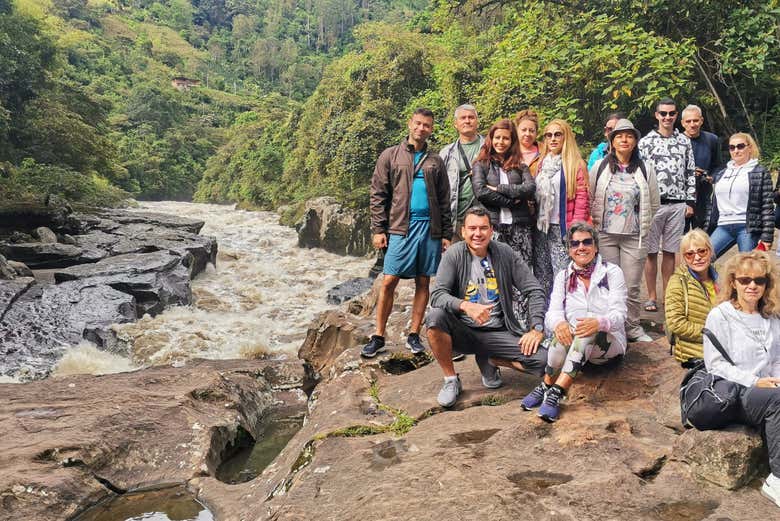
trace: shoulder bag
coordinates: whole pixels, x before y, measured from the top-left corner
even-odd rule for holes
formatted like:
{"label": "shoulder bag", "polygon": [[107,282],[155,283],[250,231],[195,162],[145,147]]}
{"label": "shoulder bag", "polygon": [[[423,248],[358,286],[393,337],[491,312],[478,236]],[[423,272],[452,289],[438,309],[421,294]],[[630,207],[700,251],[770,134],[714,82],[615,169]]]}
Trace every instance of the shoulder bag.
{"label": "shoulder bag", "polygon": [[[681,418],[683,426],[700,430],[712,430],[722,428],[737,421],[740,413],[739,399],[743,386],[709,372],[706,368],[703,360],[697,360],[686,374],[681,383],[680,391]],[[703,333],[728,363],[735,365],[714,334],[705,327]]]}

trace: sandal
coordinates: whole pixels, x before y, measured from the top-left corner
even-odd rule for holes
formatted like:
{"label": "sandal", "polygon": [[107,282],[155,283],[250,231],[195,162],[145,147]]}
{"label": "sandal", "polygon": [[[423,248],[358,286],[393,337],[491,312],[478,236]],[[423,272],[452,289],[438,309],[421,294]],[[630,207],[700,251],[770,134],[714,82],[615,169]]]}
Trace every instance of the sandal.
{"label": "sandal", "polygon": [[658,311],[658,307],[656,301],[652,300],[649,300],[645,302],[644,306],[644,310],[648,312],[656,312]]}

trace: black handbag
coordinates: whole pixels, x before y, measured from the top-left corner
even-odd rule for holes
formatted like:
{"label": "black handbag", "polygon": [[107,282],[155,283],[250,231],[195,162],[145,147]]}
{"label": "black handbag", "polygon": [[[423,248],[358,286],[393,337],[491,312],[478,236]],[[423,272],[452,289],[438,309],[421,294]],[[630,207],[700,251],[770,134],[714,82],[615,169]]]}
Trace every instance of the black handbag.
{"label": "black handbag", "polygon": [[[708,372],[703,360],[697,360],[686,374],[681,383],[680,391],[681,418],[683,426],[700,430],[712,430],[722,428],[737,421],[740,413],[739,397],[744,386]],[[728,363],[735,365],[719,341],[712,332],[704,327],[703,332]]]}

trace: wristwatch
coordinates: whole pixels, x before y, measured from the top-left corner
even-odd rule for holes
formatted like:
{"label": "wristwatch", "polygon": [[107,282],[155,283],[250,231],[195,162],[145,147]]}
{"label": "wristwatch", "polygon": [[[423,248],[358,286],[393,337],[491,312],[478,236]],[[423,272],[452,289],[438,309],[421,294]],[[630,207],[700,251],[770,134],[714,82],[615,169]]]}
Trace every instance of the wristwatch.
{"label": "wristwatch", "polygon": [[536,324],[538,325],[533,326],[533,329],[538,332],[543,333],[544,329],[544,326],[540,324]]}

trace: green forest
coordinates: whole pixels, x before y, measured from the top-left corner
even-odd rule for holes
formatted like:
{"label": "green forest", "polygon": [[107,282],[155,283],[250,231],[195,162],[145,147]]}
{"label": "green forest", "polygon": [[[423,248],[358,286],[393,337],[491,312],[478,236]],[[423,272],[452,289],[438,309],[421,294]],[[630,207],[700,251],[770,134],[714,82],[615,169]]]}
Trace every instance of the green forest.
{"label": "green forest", "polygon": [[[682,106],[692,102],[704,108],[706,128],[723,136],[736,131],[752,132],[761,146],[764,163],[777,170],[780,161],[780,0],[761,1],[583,0],[577,1],[447,0],[0,0],[0,196],[7,201],[53,193],[76,203],[114,205],[128,198],[236,202],[244,207],[272,209],[327,193],[356,208],[367,204],[368,184],[378,152],[404,137],[405,121],[416,106],[428,106],[436,113],[435,147],[453,140],[452,108],[467,101],[479,107],[482,127],[529,106],[546,118],[563,117],[573,124],[584,154],[600,139],[605,113],[624,110],[644,133],[651,128],[654,101],[669,94]],[[188,85],[175,89],[174,78]]]}

